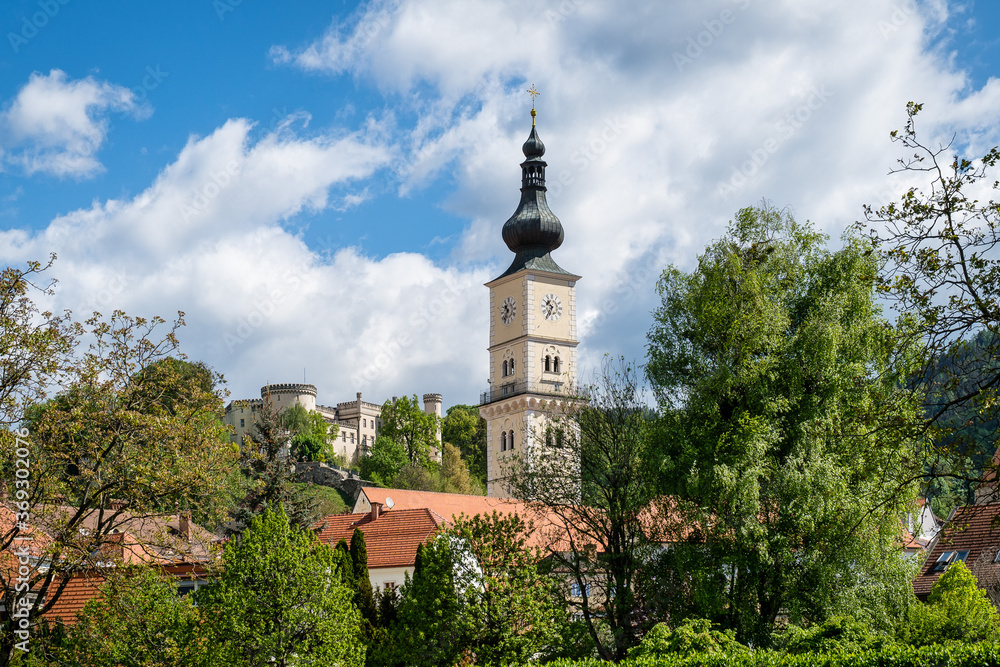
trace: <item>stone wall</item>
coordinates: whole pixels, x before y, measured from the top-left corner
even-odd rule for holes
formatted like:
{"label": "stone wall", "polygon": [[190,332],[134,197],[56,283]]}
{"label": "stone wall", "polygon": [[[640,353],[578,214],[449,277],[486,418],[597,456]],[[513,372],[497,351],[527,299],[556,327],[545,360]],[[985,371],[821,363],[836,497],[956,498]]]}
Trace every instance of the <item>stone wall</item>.
{"label": "stone wall", "polygon": [[357,474],[347,470],[321,462],[303,462],[295,464],[295,476],[297,481],[305,483],[312,483],[338,489],[350,497],[352,502],[356,500],[361,488],[370,487],[379,487],[376,483],[361,479]]}

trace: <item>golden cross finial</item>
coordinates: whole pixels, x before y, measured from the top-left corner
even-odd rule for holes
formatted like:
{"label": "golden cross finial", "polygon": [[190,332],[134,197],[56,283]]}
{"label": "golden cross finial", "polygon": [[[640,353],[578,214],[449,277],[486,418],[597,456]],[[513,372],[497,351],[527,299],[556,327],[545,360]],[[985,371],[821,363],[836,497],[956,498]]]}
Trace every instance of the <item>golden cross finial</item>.
{"label": "golden cross finial", "polygon": [[533,84],[527,91],[531,95],[532,99],[532,108],[531,112],[532,120],[532,126],[536,125],[535,124],[536,111],[535,110],[535,98],[541,94],[539,93]]}

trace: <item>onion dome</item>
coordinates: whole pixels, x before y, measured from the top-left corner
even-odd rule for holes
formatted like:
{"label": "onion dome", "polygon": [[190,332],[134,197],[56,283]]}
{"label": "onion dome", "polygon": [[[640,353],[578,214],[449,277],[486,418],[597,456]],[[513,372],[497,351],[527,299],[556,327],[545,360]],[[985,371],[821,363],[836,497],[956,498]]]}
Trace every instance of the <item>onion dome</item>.
{"label": "onion dome", "polygon": [[522,173],[521,199],[515,212],[505,223],[502,230],[502,238],[515,257],[511,265],[500,277],[506,276],[526,268],[558,273],[569,274],[551,259],[550,253],[561,245],[564,239],[564,232],[560,221],[550,209],[546,201],[545,170],[547,163],[542,159],[545,149],[534,124],[535,109],[532,109],[533,122],[530,134],[522,149],[526,159],[521,163]]}

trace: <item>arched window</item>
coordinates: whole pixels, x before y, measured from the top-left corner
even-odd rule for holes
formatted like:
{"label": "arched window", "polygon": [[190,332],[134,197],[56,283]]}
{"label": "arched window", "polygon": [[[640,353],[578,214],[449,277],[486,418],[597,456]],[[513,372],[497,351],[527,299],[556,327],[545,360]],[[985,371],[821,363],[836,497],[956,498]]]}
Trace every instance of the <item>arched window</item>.
{"label": "arched window", "polygon": [[504,360],[502,364],[502,376],[505,377],[508,375],[508,364],[507,360]]}
{"label": "arched window", "polygon": [[546,372],[550,372],[551,370],[551,358],[548,354],[544,358],[544,371]]}
{"label": "arched window", "polygon": [[558,373],[560,372],[560,361],[559,357],[555,357],[554,359],[553,366],[553,372]]}
{"label": "arched window", "polygon": [[510,431],[509,432],[509,442],[508,449],[513,449],[514,447],[514,431],[512,430]]}
{"label": "arched window", "polygon": [[502,432],[501,437],[501,451],[506,451],[507,447],[507,434],[506,432]]}
{"label": "arched window", "polygon": [[515,366],[515,362],[513,358],[512,360],[511,358],[509,367],[510,371],[510,375],[514,375]]}

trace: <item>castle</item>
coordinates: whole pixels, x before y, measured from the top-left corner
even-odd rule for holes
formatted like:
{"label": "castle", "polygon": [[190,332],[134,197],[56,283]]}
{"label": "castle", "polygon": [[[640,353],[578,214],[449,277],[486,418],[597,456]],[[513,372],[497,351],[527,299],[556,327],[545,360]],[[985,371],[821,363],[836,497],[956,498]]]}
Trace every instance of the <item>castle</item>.
{"label": "castle", "polygon": [[[224,422],[232,427],[233,441],[239,443],[253,430],[254,414],[260,410],[265,400],[269,398],[274,408],[280,413],[296,404],[300,405],[308,411],[319,413],[329,424],[338,426],[337,439],[333,444],[335,454],[343,456],[348,463],[354,463],[367,454],[381,427],[381,404],[364,401],[361,392],[356,393],[356,400],[337,403],[335,407],[317,404],[317,389],[313,384],[284,383],[264,385],[261,389],[261,398],[231,401],[225,408]],[[423,394],[424,411],[441,419],[442,395],[436,393]],[[437,438],[440,444],[440,428]]]}

